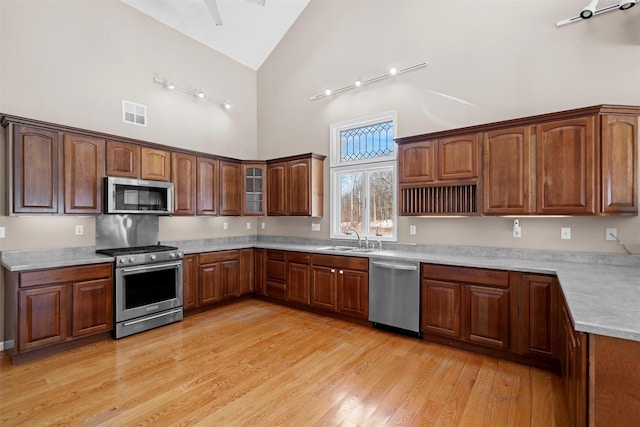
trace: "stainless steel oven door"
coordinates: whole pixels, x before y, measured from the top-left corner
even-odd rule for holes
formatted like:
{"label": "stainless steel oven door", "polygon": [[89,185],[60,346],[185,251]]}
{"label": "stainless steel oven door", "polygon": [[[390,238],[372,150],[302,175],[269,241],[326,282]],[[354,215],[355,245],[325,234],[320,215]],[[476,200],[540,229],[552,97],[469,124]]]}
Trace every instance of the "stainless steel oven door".
{"label": "stainless steel oven door", "polygon": [[115,303],[116,323],[158,313],[172,308],[183,307],[183,266],[182,261],[173,261],[171,262],[138,266],[117,268],[115,272],[116,279]]}

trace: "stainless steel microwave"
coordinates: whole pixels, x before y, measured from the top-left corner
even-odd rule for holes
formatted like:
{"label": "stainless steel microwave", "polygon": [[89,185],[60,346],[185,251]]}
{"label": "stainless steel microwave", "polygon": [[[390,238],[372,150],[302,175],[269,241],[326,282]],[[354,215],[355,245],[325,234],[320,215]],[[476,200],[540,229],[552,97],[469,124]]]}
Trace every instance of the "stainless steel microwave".
{"label": "stainless steel microwave", "polygon": [[112,177],[105,177],[105,214],[144,214],[169,215],[173,213],[173,208],[174,188],[173,183],[168,182]]}

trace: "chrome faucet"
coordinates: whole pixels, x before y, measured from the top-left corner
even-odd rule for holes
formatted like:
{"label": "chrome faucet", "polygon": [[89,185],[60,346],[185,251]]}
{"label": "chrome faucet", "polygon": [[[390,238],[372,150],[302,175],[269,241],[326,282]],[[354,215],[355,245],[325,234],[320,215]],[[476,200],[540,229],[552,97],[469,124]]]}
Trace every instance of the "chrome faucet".
{"label": "chrome faucet", "polygon": [[358,240],[358,248],[361,248],[361,239],[359,234],[357,230],[353,228],[349,227],[351,228],[347,228],[344,232],[345,235],[349,235],[353,234],[350,232],[355,232]]}

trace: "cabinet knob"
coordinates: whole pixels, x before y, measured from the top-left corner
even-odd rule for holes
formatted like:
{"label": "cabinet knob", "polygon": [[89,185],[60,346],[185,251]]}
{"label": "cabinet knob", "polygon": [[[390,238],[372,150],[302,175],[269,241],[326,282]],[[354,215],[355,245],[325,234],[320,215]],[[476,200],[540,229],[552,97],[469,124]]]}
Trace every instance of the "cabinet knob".
{"label": "cabinet knob", "polygon": [[340,270],[339,273],[340,274],[342,275],[344,273],[343,270]]}
{"label": "cabinet knob", "polygon": [[335,269],[331,269],[331,273],[335,273],[336,270]]}

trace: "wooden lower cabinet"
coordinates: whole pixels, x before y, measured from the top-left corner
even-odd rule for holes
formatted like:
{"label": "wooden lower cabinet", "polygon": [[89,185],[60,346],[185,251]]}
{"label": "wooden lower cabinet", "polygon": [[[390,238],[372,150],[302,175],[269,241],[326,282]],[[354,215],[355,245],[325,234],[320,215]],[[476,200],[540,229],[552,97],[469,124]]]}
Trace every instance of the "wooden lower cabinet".
{"label": "wooden lower cabinet", "polygon": [[266,249],[255,248],[254,251],[254,293],[261,295],[266,295]]}
{"label": "wooden lower cabinet", "polygon": [[442,280],[422,279],[421,300],[422,307],[421,326],[423,332],[434,333],[440,335],[461,339],[461,286],[459,283],[444,281]]}
{"label": "wooden lower cabinet", "polygon": [[287,252],[286,257],[286,296],[288,301],[292,301],[306,305],[310,305],[310,294],[309,290],[310,286],[310,255],[307,253],[291,252]]}
{"label": "wooden lower cabinet", "polygon": [[336,299],[337,281],[336,268],[332,267],[314,265],[311,269],[311,281],[310,304],[315,307],[331,311],[336,311]]}
{"label": "wooden lower cabinet", "polygon": [[344,314],[355,317],[368,319],[368,259],[365,258],[312,254],[311,259],[311,287],[310,304],[315,307]]}
{"label": "wooden lower cabinet", "polygon": [[19,304],[18,325],[18,351],[29,350],[65,341],[67,337],[68,323],[67,295],[68,285],[58,285],[18,291]]}
{"label": "wooden lower cabinet", "polygon": [[7,353],[13,361],[26,360],[24,355],[34,350],[44,349],[103,332],[109,332],[113,327],[113,267],[111,263],[16,272],[4,271],[5,293],[5,341],[15,343],[13,348],[7,349]]}
{"label": "wooden lower cabinet", "polygon": [[279,300],[285,300],[286,296],[286,252],[284,251],[268,249],[266,250],[265,273],[265,293],[268,297]]}
{"label": "wooden lower cabinet", "polygon": [[240,268],[239,251],[235,250],[204,253],[199,254],[199,297],[198,301],[200,306],[214,303],[227,299],[235,297],[239,295]]}
{"label": "wooden lower cabinet", "polygon": [[73,283],[72,286],[73,291],[72,300],[72,337],[78,337],[104,331],[110,331],[113,327],[113,282],[111,278],[93,280]]}
{"label": "wooden lower cabinet", "polygon": [[360,271],[338,268],[337,295],[337,311],[341,313],[350,315],[366,319],[368,318],[368,271]]}
{"label": "wooden lower cabinet", "polygon": [[563,297],[560,309],[560,340],[561,344],[560,357],[560,361],[566,400],[570,425],[576,427],[587,426],[587,334],[575,331],[575,330],[567,304]]}
{"label": "wooden lower cabinet", "polygon": [[255,254],[254,249],[239,249],[240,263],[240,272],[239,295],[251,294],[254,290],[255,276]]}
{"label": "wooden lower cabinet", "polygon": [[183,307],[184,311],[199,307],[198,294],[198,286],[199,282],[198,278],[199,274],[198,254],[191,254],[189,255],[185,255],[183,259]]}
{"label": "wooden lower cabinet", "polygon": [[470,342],[502,349],[508,349],[510,344],[509,290],[487,286],[467,285],[464,289],[465,299],[463,314],[465,328],[464,339]]}
{"label": "wooden lower cabinet", "polygon": [[422,302],[421,325],[423,333],[437,335],[487,347],[505,350],[511,347],[511,296],[509,272],[502,271],[428,264],[422,264],[422,277],[421,296]]}
{"label": "wooden lower cabinet", "polygon": [[524,274],[521,281],[520,294],[520,325],[519,336],[521,353],[553,360],[558,358],[559,310],[558,306],[559,294],[559,286],[556,278],[552,276]]}

